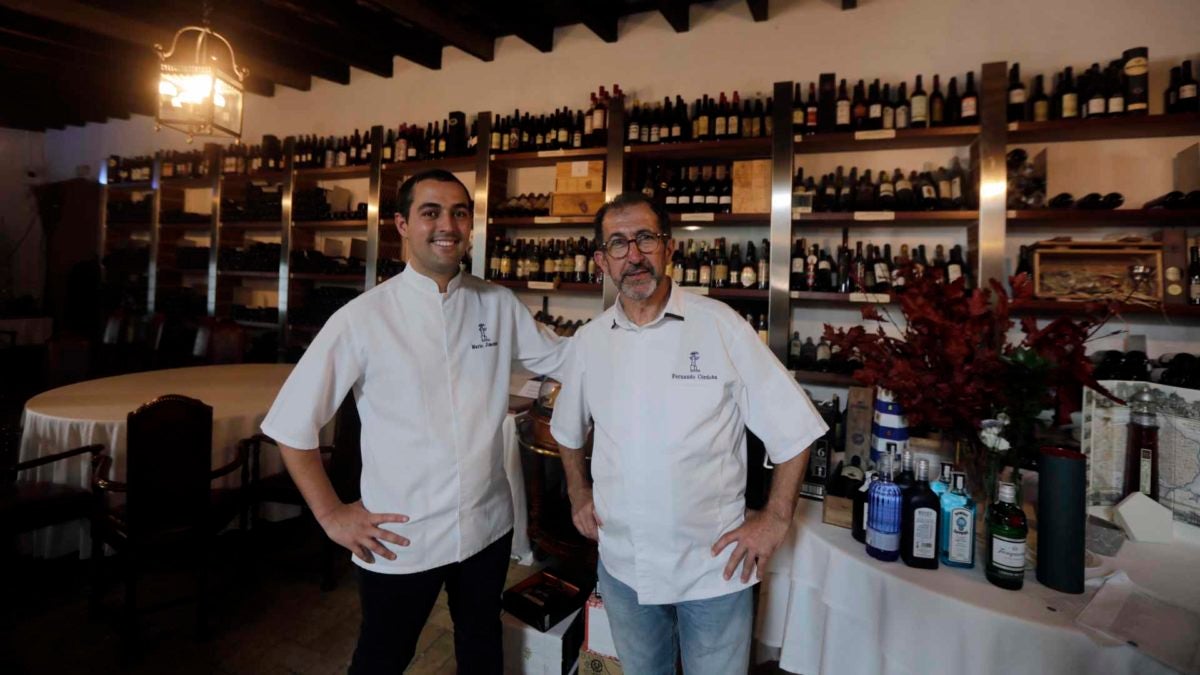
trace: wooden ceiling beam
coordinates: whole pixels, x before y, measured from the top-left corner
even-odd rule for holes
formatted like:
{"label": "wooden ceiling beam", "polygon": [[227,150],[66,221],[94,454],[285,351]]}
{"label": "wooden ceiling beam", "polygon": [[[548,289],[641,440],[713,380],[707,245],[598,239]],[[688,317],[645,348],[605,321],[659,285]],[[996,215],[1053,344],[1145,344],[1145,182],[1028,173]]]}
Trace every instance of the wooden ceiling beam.
{"label": "wooden ceiling beam", "polygon": [[857,0],[842,0],[842,9],[845,10],[855,9],[857,6]]}
{"label": "wooden ceiling beam", "polygon": [[[112,11],[83,3],[76,0],[0,0],[0,7],[5,7],[20,13],[72,27],[151,50],[155,44],[170,45],[174,31]],[[311,75],[291,67],[283,66],[254,58],[243,57],[246,66],[250,68],[252,80],[247,83],[247,89],[256,93],[273,94],[273,87],[266,86],[265,81],[301,90],[311,89]]]}
{"label": "wooden ceiling beam", "polygon": [[433,70],[441,69],[443,43],[433,35],[396,22],[394,15],[381,8],[370,9],[361,5],[346,3],[332,3],[325,0],[260,0],[286,12],[298,14],[318,25],[319,29],[335,32],[349,31],[357,39],[375,46],[391,55],[396,55],[417,64]]}
{"label": "wooden ceiling beam", "polygon": [[618,39],[619,14],[610,4],[601,0],[587,0],[578,2],[575,9],[580,16],[580,22],[606,43],[615,43]]}
{"label": "wooden ceiling beam", "polygon": [[495,36],[484,32],[474,26],[460,21],[446,12],[439,11],[419,0],[374,0],[374,4],[390,12],[403,21],[421,30],[429,32],[447,44],[454,46],[488,63],[494,59]]}
{"label": "wooden ceiling beam", "polygon": [[769,20],[769,4],[768,0],[746,0],[751,13],[752,17],[755,22],[764,22]]}
{"label": "wooden ceiling beam", "polygon": [[681,33],[687,32],[690,28],[690,2],[687,0],[659,0],[658,7],[660,12],[676,33]]}

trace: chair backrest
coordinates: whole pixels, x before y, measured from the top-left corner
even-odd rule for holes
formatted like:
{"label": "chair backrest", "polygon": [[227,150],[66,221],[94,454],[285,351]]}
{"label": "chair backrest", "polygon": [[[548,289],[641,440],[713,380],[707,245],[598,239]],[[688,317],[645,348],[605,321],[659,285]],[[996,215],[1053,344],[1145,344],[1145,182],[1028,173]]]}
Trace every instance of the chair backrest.
{"label": "chair backrest", "polygon": [[126,520],[132,536],[199,527],[205,523],[209,506],[212,464],[212,408],[201,401],[178,395],[166,395],[142,406],[127,416],[126,482],[128,486]]}
{"label": "chair backrest", "polygon": [[353,392],[346,396],[339,409],[335,424],[333,447],[334,448],[329,469],[330,479],[340,499],[347,502],[356,501],[360,498],[362,465],[361,450],[361,423]]}

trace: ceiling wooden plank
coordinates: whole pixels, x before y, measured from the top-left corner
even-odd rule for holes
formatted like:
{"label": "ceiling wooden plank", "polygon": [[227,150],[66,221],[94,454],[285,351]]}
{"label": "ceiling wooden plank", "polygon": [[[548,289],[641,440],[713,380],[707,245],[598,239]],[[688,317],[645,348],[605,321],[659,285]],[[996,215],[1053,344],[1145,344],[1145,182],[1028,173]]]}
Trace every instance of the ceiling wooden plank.
{"label": "ceiling wooden plank", "polygon": [[[170,45],[174,31],[115,12],[91,6],[75,0],[0,0],[0,5],[24,14],[56,22],[118,40],[132,43],[145,48],[151,48],[156,44]],[[265,90],[261,83],[263,79],[296,89],[307,90],[311,88],[311,76],[297,69],[259,60],[254,58],[245,58],[245,65],[250,68],[255,87]]]}
{"label": "ceiling wooden plank", "polygon": [[842,9],[845,10],[855,9],[857,6],[857,0],[842,0]]}
{"label": "ceiling wooden plank", "polygon": [[495,36],[487,33],[474,26],[458,20],[446,12],[437,10],[418,0],[374,0],[375,4],[387,10],[405,22],[431,33],[446,43],[456,47],[480,60],[489,62],[494,59]]}
{"label": "ceiling wooden plank", "polygon": [[609,3],[598,0],[578,1],[572,9],[580,15],[580,22],[606,43],[615,43],[618,39],[619,15],[617,9]]}
{"label": "ceiling wooden plank", "polygon": [[687,32],[690,28],[690,2],[687,0],[659,0],[659,10],[675,32],[680,33]]}
{"label": "ceiling wooden plank", "polygon": [[769,4],[768,0],[746,0],[754,21],[759,22],[764,22],[769,20]]}
{"label": "ceiling wooden plank", "polygon": [[376,10],[349,3],[332,3],[325,0],[260,0],[280,10],[300,15],[318,25],[320,29],[335,32],[349,31],[356,39],[366,42],[390,54],[397,55],[419,65],[435,70],[441,69],[443,42],[430,33],[415,29],[410,25],[401,25],[395,21],[395,15],[382,9]]}

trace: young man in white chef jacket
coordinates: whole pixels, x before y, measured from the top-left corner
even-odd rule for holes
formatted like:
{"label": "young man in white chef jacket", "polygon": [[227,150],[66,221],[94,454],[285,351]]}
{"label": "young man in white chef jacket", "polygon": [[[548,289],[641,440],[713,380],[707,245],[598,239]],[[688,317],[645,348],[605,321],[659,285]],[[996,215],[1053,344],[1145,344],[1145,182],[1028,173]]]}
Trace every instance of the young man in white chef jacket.
{"label": "young man in white chef jacket", "polygon": [[[619,288],[619,301],[577,333],[552,420],[552,434],[561,446],[580,449],[594,423],[591,472],[595,485],[588,486],[582,450],[562,450],[575,526],[599,543],[598,588],[607,609],[618,654],[625,672],[641,675],[672,675],[681,647],[685,675],[730,675],[748,671],[752,618],[751,588],[790,526],[809,447],[827,428],[806,395],[746,321],[727,305],[680,289],[664,273],[674,249],[667,213],[639,193],[625,193],[599,210],[595,222],[601,246],[595,261]],[[768,505],[760,512],[747,512],[744,499],[747,471],[746,426],[761,438],[775,469]]]}
{"label": "young man in white chef jacket", "polygon": [[[349,672],[399,674],[412,659],[418,637],[444,584],[448,592],[459,673],[498,673],[502,672],[500,602],[508,565],[514,523],[510,489],[503,466],[501,426],[507,412],[511,364],[514,360],[537,374],[555,375],[564,363],[566,343],[538,325],[512,292],[459,270],[470,239],[473,209],[467,188],[447,171],[431,171],[411,177],[400,187],[396,225],[411,257],[403,273],[354,299],[329,319],[288,378],[262,425],[263,432],[280,443],[284,463],[328,537],[352,551],[359,571],[363,626]],[[362,423],[361,502],[342,503],[335,494],[317,452],[319,431],[333,416],[348,392],[353,392]]]}

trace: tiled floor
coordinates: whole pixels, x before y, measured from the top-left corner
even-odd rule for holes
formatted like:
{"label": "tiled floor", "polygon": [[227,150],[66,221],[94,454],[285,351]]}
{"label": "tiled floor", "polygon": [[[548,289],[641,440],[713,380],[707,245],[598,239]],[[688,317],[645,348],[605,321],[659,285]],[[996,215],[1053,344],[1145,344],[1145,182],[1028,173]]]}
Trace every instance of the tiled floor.
{"label": "tiled floor", "polygon": [[[254,541],[253,554],[248,554],[235,535],[222,537],[210,581],[212,637],[202,642],[193,638],[194,604],[187,603],[143,617],[139,656],[132,662],[124,660],[115,626],[121,595],[117,585],[107,594],[101,617],[90,621],[87,610],[87,568],[78,561],[29,562],[5,564],[0,599],[0,672],[6,675],[67,674],[103,675],[109,673],[149,674],[282,675],[289,674],[320,675],[346,672],[358,634],[359,604],[350,562],[339,563],[339,585],[327,594],[318,589],[318,534],[298,520],[264,529]],[[420,638],[417,657],[407,672],[414,675],[455,674],[452,625],[443,592]],[[164,568],[138,589],[142,599],[151,602],[189,592],[191,577]],[[509,573],[509,586],[532,573],[535,568],[512,564]]]}

